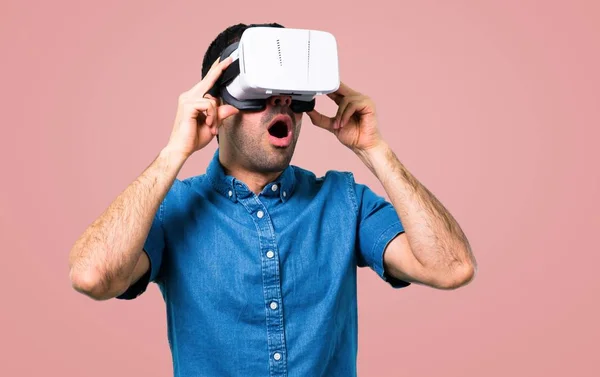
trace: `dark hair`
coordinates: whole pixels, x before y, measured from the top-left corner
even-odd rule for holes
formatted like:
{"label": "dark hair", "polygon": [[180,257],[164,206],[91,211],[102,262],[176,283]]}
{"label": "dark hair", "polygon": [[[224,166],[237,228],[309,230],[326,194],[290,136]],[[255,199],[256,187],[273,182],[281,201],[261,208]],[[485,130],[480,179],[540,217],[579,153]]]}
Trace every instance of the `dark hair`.
{"label": "dark hair", "polygon": [[242,23],[230,26],[219,34],[211,43],[205,53],[202,65],[202,77],[205,77],[213,63],[218,59],[224,49],[231,44],[239,41],[244,31],[249,28],[254,27],[277,27],[284,28],[282,24],[274,23],[252,24],[247,25]]}

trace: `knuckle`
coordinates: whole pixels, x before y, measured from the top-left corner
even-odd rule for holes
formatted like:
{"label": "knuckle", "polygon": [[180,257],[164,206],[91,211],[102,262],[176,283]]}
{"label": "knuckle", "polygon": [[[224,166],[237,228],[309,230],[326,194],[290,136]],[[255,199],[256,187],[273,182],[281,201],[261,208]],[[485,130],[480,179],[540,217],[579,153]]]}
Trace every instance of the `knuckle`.
{"label": "knuckle", "polygon": [[188,101],[183,104],[184,108],[187,112],[195,111],[196,110],[200,107],[200,103],[196,102],[192,102]]}
{"label": "knuckle", "polygon": [[189,114],[192,110],[191,105],[189,103],[185,103],[184,105],[183,103],[183,108],[184,114]]}
{"label": "knuckle", "polygon": [[185,92],[181,94],[180,95],[178,100],[180,104],[184,104],[189,103],[192,99],[192,93],[188,91]]}

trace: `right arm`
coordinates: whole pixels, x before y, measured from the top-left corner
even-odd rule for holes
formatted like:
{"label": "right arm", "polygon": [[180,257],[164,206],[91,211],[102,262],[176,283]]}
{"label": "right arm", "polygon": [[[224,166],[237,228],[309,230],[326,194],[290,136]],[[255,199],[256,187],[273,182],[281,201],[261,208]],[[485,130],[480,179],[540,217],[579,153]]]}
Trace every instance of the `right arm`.
{"label": "right arm", "polygon": [[98,219],[90,225],[75,243],[69,255],[70,278],[74,289],[97,300],[104,300],[118,296],[145,274],[149,267],[149,261],[143,247],[155,214],[186,160],[186,156],[166,146],[148,168],[117,197]]}
{"label": "right arm", "polygon": [[148,237],[157,211],[173,184],[181,168],[189,156],[206,146],[216,135],[222,120],[237,113],[239,110],[229,105],[218,106],[214,97],[205,97],[206,92],[212,87],[222,72],[232,62],[230,57],[221,62],[217,60],[203,79],[188,91],[180,95],[175,123],[168,144],[145,171],[120,194],[110,205],[83,233],[74,244],[69,254],[70,280],[75,290],[97,300],[105,300],[119,296],[146,274],[151,266],[149,258],[143,248]]}

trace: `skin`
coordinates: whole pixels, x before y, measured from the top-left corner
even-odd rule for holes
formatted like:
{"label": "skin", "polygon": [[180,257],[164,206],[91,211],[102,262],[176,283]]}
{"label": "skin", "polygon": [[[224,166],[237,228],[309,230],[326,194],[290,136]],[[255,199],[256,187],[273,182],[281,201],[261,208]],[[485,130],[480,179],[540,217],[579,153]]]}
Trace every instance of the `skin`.
{"label": "skin", "polygon": [[[206,146],[219,134],[220,159],[227,173],[243,181],[257,194],[289,165],[300,133],[302,114],[295,114],[289,109],[290,97],[278,96],[270,98],[265,111],[245,113],[229,105],[224,105],[206,93],[231,62],[229,58],[221,62],[216,60],[204,79],[180,95],[173,129],[166,145],[151,164],[119,195],[101,215],[88,226],[74,244],[69,254],[70,279],[75,290],[96,300],[106,300],[120,295],[149,269],[149,261],[142,249],[155,214],[182,167],[191,155]],[[384,265],[388,274],[403,280],[440,289],[454,289],[469,283],[475,275],[476,263],[466,237],[457,222],[432,193],[419,182],[399,160],[380,134],[374,104],[370,98],[352,89],[342,82],[339,89],[327,96],[338,105],[338,112],[331,118],[315,110],[307,113],[312,124],[333,134],[341,144],[350,149],[381,182],[407,231],[390,242],[384,254]],[[292,144],[285,148],[274,147],[269,141],[267,126],[277,113],[288,113],[292,118],[294,134]]]}
{"label": "skin", "polygon": [[[260,193],[266,184],[275,179],[291,162],[302,126],[302,114],[293,113],[290,108],[291,98],[287,96],[273,96],[268,101],[264,111],[256,112],[238,113],[228,119],[224,120],[218,130],[219,138],[220,160],[226,172],[246,183],[250,189],[256,194]],[[291,117],[293,134],[291,144],[286,147],[276,147],[270,142],[267,127],[275,116],[280,114],[287,114]]]}
{"label": "skin", "polygon": [[439,289],[455,289],[470,283],[474,277],[478,267],[467,238],[452,215],[434,195],[409,172],[382,137],[379,130],[375,105],[370,97],[356,91],[342,82],[339,89],[327,96],[338,105],[337,113],[331,117],[326,116],[315,110],[308,114],[313,124],[333,134],[341,144],[353,151],[356,155],[377,178],[381,183],[404,226],[405,232],[390,242],[384,254],[384,266],[389,274],[399,279]]}

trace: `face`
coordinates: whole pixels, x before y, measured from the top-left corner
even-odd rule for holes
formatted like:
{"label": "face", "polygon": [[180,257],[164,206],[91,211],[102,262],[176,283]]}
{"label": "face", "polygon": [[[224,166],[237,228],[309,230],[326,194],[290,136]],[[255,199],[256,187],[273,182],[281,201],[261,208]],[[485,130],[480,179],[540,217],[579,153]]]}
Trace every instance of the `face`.
{"label": "face", "polygon": [[291,98],[287,96],[274,96],[268,99],[265,110],[258,112],[248,112],[242,111],[226,119],[218,131],[220,147],[225,150],[228,156],[236,165],[249,171],[264,173],[280,172],[290,164],[301,129],[302,113],[294,113],[290,108]]}

